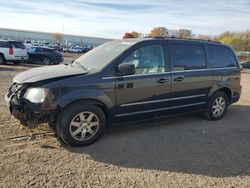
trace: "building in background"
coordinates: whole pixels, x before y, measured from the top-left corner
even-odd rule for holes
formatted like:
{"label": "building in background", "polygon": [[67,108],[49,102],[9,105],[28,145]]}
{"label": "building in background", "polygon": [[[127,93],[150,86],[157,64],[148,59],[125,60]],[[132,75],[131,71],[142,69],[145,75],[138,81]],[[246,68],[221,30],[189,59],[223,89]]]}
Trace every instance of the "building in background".
{"label": "building in background", "polygon": [[[51,42],[55,41],[55,33],[41,32],[12,29],[0,28],[0,39],[13,40],[19,40],[21,41],[30,40]],[[57,35],[60,34],[60,43],[63,44],[67,42],[67,43],[80,44],[78,45],[83,44],[87,46],[97,46],[109,41],[113,40],[113,39],[94,37],[76,35],[72,35],[66,34],[56,33]]]}

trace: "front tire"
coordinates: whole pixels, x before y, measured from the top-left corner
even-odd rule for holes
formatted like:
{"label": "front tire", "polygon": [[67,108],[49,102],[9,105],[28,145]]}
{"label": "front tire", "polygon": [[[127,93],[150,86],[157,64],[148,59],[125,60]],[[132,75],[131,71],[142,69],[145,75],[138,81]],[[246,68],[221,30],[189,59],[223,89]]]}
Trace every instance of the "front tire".
{"label": "front tire", "polygon": [[62,140],[64,142],[69,145],[74,146],[83,146],[91,144],[95,142],[100,136],[103,132],[105,128],[106,124],[106,118],[104,113],[100,107],[94,105],[80,102],[82,103],[76,103],[71,105],[65,109],[63,111],[60,115],[57,124],[57,131],[58,135]]}
{"label": "front tire", "polygon": [[206,117],[211,120],[218,120],[224,117],[225,114],[227,110],[229,102],[228,96],[223,92],[222,91],[218,91],[211,97],[207,110],[205,114]]}

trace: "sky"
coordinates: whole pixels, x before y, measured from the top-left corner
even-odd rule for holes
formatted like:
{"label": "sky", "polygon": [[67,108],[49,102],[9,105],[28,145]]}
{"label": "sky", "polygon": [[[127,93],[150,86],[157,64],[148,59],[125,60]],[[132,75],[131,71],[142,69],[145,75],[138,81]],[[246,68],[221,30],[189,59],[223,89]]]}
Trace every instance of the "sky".
{"label": "sky", "polygon": [[0,28],[7,28],[28,30],[48,32],[58,32],[68,34],[72,34],[88,36],[114,38],[121,38],[125,32],[137,31],[143,33],[148,33],[153,28],[159,26],[163,26],[169,29],[179,29],[183,28],[192,30],[193,34],[201,34],[216,35],[226,31],[244,31],[250,28],[250,0],[58,0],[54,1],[50,0],[0,0]]}

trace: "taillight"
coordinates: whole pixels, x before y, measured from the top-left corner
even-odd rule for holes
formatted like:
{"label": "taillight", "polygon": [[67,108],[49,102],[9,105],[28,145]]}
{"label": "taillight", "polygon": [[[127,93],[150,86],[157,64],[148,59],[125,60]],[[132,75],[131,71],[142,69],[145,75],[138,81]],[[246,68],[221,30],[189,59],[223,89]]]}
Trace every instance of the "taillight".
{"label": "taillight", "polygon": [[9,49],[9,55],[13,55],[14,53],[14,51],[12,47],[10,48]]}

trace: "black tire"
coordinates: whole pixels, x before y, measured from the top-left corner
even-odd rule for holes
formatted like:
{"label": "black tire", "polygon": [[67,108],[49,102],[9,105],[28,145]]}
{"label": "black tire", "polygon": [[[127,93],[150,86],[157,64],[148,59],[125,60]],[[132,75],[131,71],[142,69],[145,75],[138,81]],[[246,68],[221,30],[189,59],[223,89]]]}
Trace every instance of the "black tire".
{"label": "black tire", "polygon": [[22,64],[21,63],[21,61],[16,61],[14,62],[13,63],[13,64],[18,65]]}
{"label": "black tire", "polygon": [[[223,115],[225,115],[229,104],[229,100],[227,94],[225,94],[225,93],[221,91],[217,91],[211,98],[208,105],[207,109],[204,115],[205,115],[206,118],[210,120],[219,120],[225,116]],[[221,107],[223,110],[221,110],[221,112],[216,115],[215,111],[217,107],[216,106],[216,100],[220,100],[218,99],[223,99],[222,102],[224,99],[225,103],[225,106],[223,108]]]}
{"label": "black tire", "polygon": [[0,65],[2,65],[6,64],[6,61],[3,55],[1,53],[0,56]]}
{"label": "black tire", "polygon": [[[62,111],[58,119],[57,124],[57,133],[59,137],[60,138],[61,138],[63,142],[71,146],[83,146],[91,144],[95,142],[101,135],[105,129],[106,125],[106,118],[104,113],[101,108],[95,105],[90,104],[82,102],[78,103],[75,103],[69,106]],[[79,117],[79,121],[81,122],[80,117],[77,115],[84,112],[89,112],[95,114],[97,118],[99,124],[98,128],[95,133],[89,139],[82,141],[75,139],[72,135],[71,131],[70,131],[72,127],[71,124],[73,120],[77,117]],[[80,132],[79,132],[78,134],[84,134]],[[83,135],[85,135],[89,134],[85,132],[85,134]],[[79,126],[78,128],[75,129],[79,129]]]}
{"label": "black tire", "polygon": [[51,64],[51,60],[48,58],[44,58],[42,61],[43,64],[46,65],[50,65]]}

